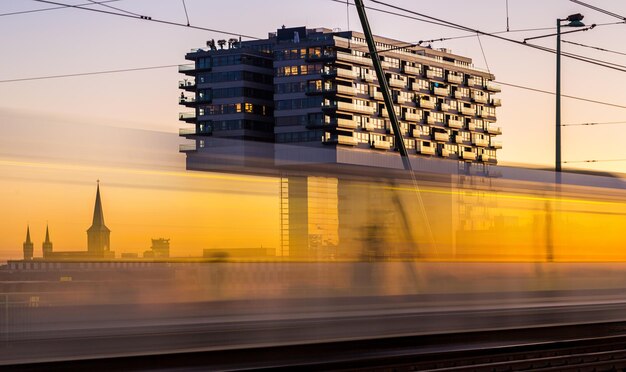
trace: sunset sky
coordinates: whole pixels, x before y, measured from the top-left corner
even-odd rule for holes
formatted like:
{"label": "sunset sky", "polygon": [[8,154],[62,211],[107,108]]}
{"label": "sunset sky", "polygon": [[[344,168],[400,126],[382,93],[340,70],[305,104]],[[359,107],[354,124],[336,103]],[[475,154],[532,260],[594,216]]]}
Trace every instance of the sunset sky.
{"label": "sunset sky", "polygon": [[[27,222],[39,254],[47,221],[57,250],[83,250],[86,246],[86,230],[90,225],[97,178],[101,180],[105,219],[112,232],[112,249],[118,252],[142,252],[150,247],[150,238],[171,238],[173,256],[200,255],[202,248],[278,246],[278,180],[265,178],[221,175],[185,171],[183,154],[178,154],[178,128],[185,125],[176,119],[179,111],[177,81],[182,78],[175,67],[111,74],[12,82],[6,80],[52,75],[182,64],[189,49],[205,46],[206,40],[230,37],[215,33],[74,9],[61,9],[41,12],[0,16],[2,57],[0,61],[0,174],[0,260],[20,257]],[[197,0],[185,0],[192,25],[262,37],[283,25],[348,29],[361,30],[355,10],[332,1],[270,0],[265,1],[235,0],[220,3]],[[554,165],[554,96],[503,85],[497,123],[503,127],[503,149],[498,153],[501,164]],[[462,56],[472,57],[476,67],[489,68],[498,81],[554,92],[556,56],[483,36],[484,59],[477,37],[433,43],[433,47],[445,47]],[[563,94],[626,106],[626,73],[563,58],[562,77]],[[505,0],[415,2],[392,0],[393,4],[489,32],[506,30]],[[563,127],[563,157],[564,161],[626,159],[623,137],[626,124]],[[509,0],[510,30],[553,27],[557,19],[580,11],[586,24],[604,24],[619,21],[566,0]],[[372,12],[368,13],[373,33],[410,42],[464,35],[462,31]],[[626,109],[563,98],[562,109],[563,123],[626,122]],[[120,0],[108,5],[160,19],[187,23],[180,0]],[[565,36],[563,39],[625,53],[626,24],[617,24]],[[565,51],[626,65],[623,55],[562,44]],[[26,0],[7,0],[0,2],[0,14],[55,6]],[[579,168],[626,173],[626,161],[570,164]],[[587,0],[593,4],[626,16],[626,3],[619,0]],[[516,40],[553,32],[547,30],[504,34]],[[537,40],[537,44],[554,48],[554,37]],[[83,4],[81,0],[64,0],[68,4]]]}

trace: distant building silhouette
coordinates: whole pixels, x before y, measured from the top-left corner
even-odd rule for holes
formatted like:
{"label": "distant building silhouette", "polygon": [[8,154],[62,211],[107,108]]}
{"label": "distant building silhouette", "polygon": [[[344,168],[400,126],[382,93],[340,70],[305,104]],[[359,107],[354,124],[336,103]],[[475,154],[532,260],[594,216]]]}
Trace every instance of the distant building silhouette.
{"label": "distant building silhouette", "polygon": [[26,239],[24,243],[23,244],[23,248],[24,260],[32,260],[33,256],[34,246],[31,240],[29,226],[27,226],[27,230]]}
{"label": "distant building silhouette", "polygon": [[150,250],[144,252],[143,257],[146,258],[170,258],[170,247],[169,243],[170,239],[158,238],[160,239],[152,239],[152,245]]}

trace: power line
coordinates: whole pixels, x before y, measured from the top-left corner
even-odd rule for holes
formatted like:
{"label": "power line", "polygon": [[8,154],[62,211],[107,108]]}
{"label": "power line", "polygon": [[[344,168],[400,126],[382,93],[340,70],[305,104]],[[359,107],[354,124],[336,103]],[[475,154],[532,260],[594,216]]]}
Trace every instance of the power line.
{"label": "power line", "polygon": [[588,4],[585,3],[579,0],[570,0],[570,1],[583,6],[599,12],[619,19],[626,21],[626,17],[620,15],[601,8]]}
{"label": "power line", "polygon": [[[622,105],[593,100],[585,98],[562,94],[561,96],[566,98],[583,101],[597,104],[609,106],[613,107],[626,109],[626,106]],[[554,95],[556,94],[554,92],[523,86],[515,84],[507,83],[500,81],[495,81],[499,84],[516,88],[547,94]]]}
{"label": "power line", "polygon": [[179,66],[179,64],[174,64],[172,65],[166,65],[143,67],[133,68],[129,68],[113,70],[109,70],[88,72],[70,74],[54,75],[50,75],[34,77],[20,78],[14,79],[0,80],[0,83],[22,82],[25,81],[41,80],[72,77],[106,74],[118,73],[136,71],[170,68]]}
{"label": "power line", "polygon": [[569,41],[565,40],[562,40],[562,42],[579,46],[597,50],[601,51],[606,52],[612,53],[620,55],[626,55],[626,53],[610,50],[603,48],[595,46],[592,46],[574,42]]}
{"label": "power line", "polygon": [[[0,16],[8,16],[24,14],[40,12],[54,10],[65,9],[68,7],[66,6],[58,6],[56,7],[51,7],[39,9],[28,10],[20,11],[5,13],[0,14]],[[120,1],[122,0],[104,0],[104,1],[85,3],[75,5],[78,6],[89,6],[96,5],[93,3],[101,4],[115,2]]]}
{"label": "power line", "polygon": [[233,36],[238,36],[258,40],[262,39],[258,37],[214,29],[197,26],[193,26],[182,23],[175,22],[157,19],[151,17],[141,16],[136,16],[128,14],[113,12],[100,9],[95,9],[74,5],[45,0],[33,0],[38,2],[78,9],[106,14],[113,15],[141,20],[182,27],[195,29]]}
{"label": "power line", "polygon": [[582,123],[566,124],[562,124],[562,126],[586,126],[605,125],[611,125],[626,124],[626,121],[618,121],[616,122],[594,122]]}
{"label": "power line", "polygon": [[564,161],[564,163],[588,163],[607,162],[621,162],[626,161],[626,159],[604,159],[596,160],[598,159],[594,159],[592,160],[584,160],[568,161]]}
{"label": "power line", "polygon": [[99,5],[125,13],[141,17],[141,15],[136,13],[135,13],[122,9],[112,6],[105,4],[100,3],[93,0],[88,0],[95,5]]}
{"label": "power line", "polygon": [[[468,32],[476,33],[492,37],[498,39],[529,47],[554,54],[557,52],[553,49],[533,44],[524,43],[520,41],[489,33],[458,24],[420,13],[414,11],[377,0],[370,0],[373,2],[398,10],[402,11],[432,20],[437,24],[446,27],[458,29]],[[583,56],[578,55],[571,53],[562,53],[562,55],[572,59],[578,60],[618,71],[622,72],[626,72],[626,66],[616,65],[609,62],[596,60]],[[411,18],[421,21],[423,19],[406,16],[407,18]]]}

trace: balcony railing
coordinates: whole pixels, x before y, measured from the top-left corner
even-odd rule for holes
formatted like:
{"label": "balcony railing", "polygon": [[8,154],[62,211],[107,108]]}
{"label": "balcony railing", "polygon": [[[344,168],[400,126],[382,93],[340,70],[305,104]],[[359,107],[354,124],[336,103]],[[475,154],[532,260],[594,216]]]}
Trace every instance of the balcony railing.
{"label": "balcony railing", "polygon": [[501,89],[500,85],[494,83],[490,81],[488,81],[486,85],[486,89],[493,92],[501,92]]}
{"label": "balcony railing", "polygon": [[187,74],[192,73],[195,71],[195,65],[191,64],[184,64],[178,66],[178,72]]}
{"label": "balcony railing", "polygon": [[331,106],[330,108],[336,108],[340,110],[347,111],[354,111],[362,113],[373,114],[375,110],[375,107],[371,106],[360,105],[356,105],[352,103],[342,102],[336,102],[333,107]]}
{"label": "balcony railing", "polygon": [[357,77],[356,71],[338,68],[337,71],[337,76],[342,78],[353,79]]}
{"label": "balcony railing", "polygon": [[366,80],[368,82],[373,82],[377,81],[377,78],[375,74],[365,74],[364,76],[364,80]]}
{"label": "balcony railing", "polygon": [[483,147],[487,147],[489,145],[489,141],[486,139],[482,139],[477,137],[473,139],[472,143],[477,146]]}
{"label": "balcony railing", "polygon": [[434,138],[437,142],[438,141],[448,142],[450,137],[448,133],[436,132],[434,132]]}
{"label": "balcony railing", "polygon": [[182,136],[191,135],[195,135],[196,133],[196,132],[195,128],[180,128],[179,131],[179,135]]}
{"label": "balcony railing", "polygon": [[347,145],[354,146],[358,144],[358,143],[357,139],[352,136],[342,135],[338,135],[337,142],[342,145]]}
{"label": "balcony railing", "polygon": [[377,100],[381,100],[382,101],[384,99],[382,93],[382,92],[375,90],[371,96],[373,98]]}
{"label": "balcony railing", "polygon": [[493,125],[494,124],[488,124],[487,127],[487,132],[491,134],[496,134],[498,135],[502,134],[502,131],[501,127]]}
{"label": "balcony railing", "polygon": [[444,111],[449,111],[451,110],[451,106],[447,103],[442,103],[441,106],[441,110]]}
{"label": "balcony railing", "polygon": [[454,97],[458,99],[466,99],[468,96],[462,93],[463,92],[455,91],[454,93]]}
{"label": "balcony railing", "polygon": [[492,160],[492,159],[495,160],[495,157],[491,157],[490,155],[484,153],[480,155],[480,160],[484,162],[486,162]]}
{"label": "balcony railing", "polygon": [[467,160],[476,160],[476,154],[473,152],[464,151],[462,152],[461,153],[461,158]]}
{"label": "balcony railing", "polygon": [[488,97],[484,95],[480,95],[476,94],[472,96],[473,100],[480,103],[485,103],[485,105],[488,101]]}
{"label": "balcony railing", "polygon": [[409,100],[403,96],[401,95],[397,95],[395,98],[395,102],[398,104],[402,104],[408,102]]}
{"label": "balcony railing", "polygon": [[427,87],[420,87],[419,83],[415,82],[414,81],[411,85],[411,89],[415,91],[425,91],[423,92],[429,91],[429,88]]}
{"label": "balcony railing", "polygon": [[456,128],[459,129],[463,128],[463,121],[460,120],[450,119],[448,121],[448,126],[452,128]]}
{"label": "balcony railing", "polygon": [[415,113],[405,112],[404,115],[404,119],[410,121],[421,121],[422,119],[421,115]]}
{"label": "balcony railing", "polygon": [[[381,111],[381,116],[385,117],[389,117],[388,111],[385,107],[385,109]],[[394,107],[394,110],[396,114],[396,116],[400,116],[400,113],[398,108],[396,107]]]}
{"label": "balcony railing", "polygon": [[456,135],[454,139],[454,142],[459,144],[463,144],[467,142],[468,142],[464,137],[460,135]]}
{"label": "balcony railing", "polygon": [[431,70],[427,70],[426,72],[426,76],[430,79],[436,79],[434,78],[440,79],[443,77],[435,72],[436,71]]}
{"label": "balcony railing", "polygon": [[407,74],[416,75],[420,76],[422,73],[422,69],[417,67],[404,65],[403,68],[403,72]]}
{"label": "balcony railing", "polygon": [[377,149],[380,149],[387,150],[391,149],[391,143],[387,141],[377,140],[379,141],[374,141],[373,147]]}
{"label": "balcony railing", "polygon": [[468,124],[468,129],[471,131],[475,131],[477,129],[483,130],[481,129],[483,129],[482,125],[480,125],[473,121],[470,121]]}
{"label": "balcony railing", "polygon": [[501,149],[502,147],[502,143],[503,142],[492,139],[491,140],[490,146],[496,149]]}
{"label": "balcony railing", "polygon": [[420,154],[429,155],[434,155],[435,153],[435,148],[432,146],[425,146],[421,145],[418,150],[418,151]]}
{"label": "balcony railing", "polygon": [[492,98],[490,103],[495,106],[501,106],[501,99],[499,98]]}
{"label": "balcony railing", "polygon": [[196,151],[197,149],[196,143],[195,142],[191,144],[180,144],[179,147],[179,152],[187,152]]}
{"label": "balcony railing", "polygon": [[357,126],[357,124],[355,120],[349,119],[337,118],[335,122],[335,123],[337,126],[346,128],[355,129]]}
{"label": "balcony railing", "polygon": [[368,131],[372,131],[376,129],[375,125],[371,123],[368,122],[363,125],[362,124],[362,128]]}
{"label": "balcony railing", "polygon": [[433,116],[428,116],[427,119],[427,123],[430,124],[441,124],[442,122],[442,120],[438,119]]}
{"label": "balcony railing", "polygon": [[192,104],[196,102],[196,98],[194,97],[179,96],[179,104],[183,105],[188,104]]}
{"label": "balcony railing", "polygon": [[449,95],[449,91],[448,88],[435,87],[434,90],[434,94],[437,95],[443,96],[447,96]]}
{"label": "balcony railing", "polygon": [[341,61],[345,61],[354,63],[359,64],[372,65],[372,62],[370,58],[363,57],[341,52],[337,52],[336,55],[337,59]]}
{"label": "balcony railing", "polygon": [[182,89],[193,89],[197,86],[196,85],[195,81],[186,80],[182,80],[180,81],[179,82],[179,88]]}
{"label": "balcony railing", "polygon": [[197,119],[196,118],[196,113],[194,112],[182,112],[184,113],[179,113],[179,120],[185,121],[189,121]]}
{"label": "balcony railing", "polygon": [[389,81],[389,85],[393,87],[401,88],[405,88],[406,86],[406,80],[400,79],[390,78]]}
{"label": "balcony railing", "polygon": [[470,115],[474,116],[476,112],[476,111],[474,107],[471,107],[461,106],[461,113],[465,115]]}
{"label": "balcony railing", "polygon": [[448,74],[447,77],[447,81],[451,83],[460,84],[463,82],[463,77],[461,76],[450,74]]}
{"label": "balcony railing", "polygon": [[434,109],[435,105],[434,101],[430,100],[426,100],[421,98],[420,97],[419,102],[420,107]]}

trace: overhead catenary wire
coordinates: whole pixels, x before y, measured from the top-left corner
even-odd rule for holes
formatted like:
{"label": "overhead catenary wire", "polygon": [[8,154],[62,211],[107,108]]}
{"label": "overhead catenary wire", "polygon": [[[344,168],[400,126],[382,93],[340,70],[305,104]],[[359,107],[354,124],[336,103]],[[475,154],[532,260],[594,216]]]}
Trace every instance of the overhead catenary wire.
{"label": "overhead catenary wire", "polygon": [[612,12],[605,9],[594,6],[583,2],[579,0],[569,0],[572,2],[577,4],[591,9],[610,16],[626,21],[626,17],[620,15]]}
{"label": "overhead catenary wire", "polygon": [[[21,11],[17,11],[5,13],[1,13],[0,16],[9,16],[25,14],[41,12],[55,10],[66,9],[68,6],[56,6],[52,7],[37,9],[25,10]],[[92,6],[97,4],[101,4],[117,2],[122,0],[104,0],[99,2],[92,1],[88,3],[76,4],[76,6]]]}
{"label": "overhead catenary wire", "polygon": [[111,9],[123,12],[124,13],[136,16],[140,16],[142,15],[132,12],[119,8],[93,0],[89,0],[92,4],[97,5],[98,5]]}
{"label": "overhead catenary wire", "polygon": [[169,65],[164,65],[143,67],[109,70],[95,71],[69,74],[51,75],[32,77],[10,79],[0,80],[0,83],[8,83],[41,80],[64,78],[95,75],[108,74],[138,71],[161,69],[176,67],[180,66],[180,64],[171,64]]}
{"label": "overhead catenary wire", "polygon": [[607,125],[613,125],[626,124],[626,121],[616,121],[612,122],[597,122],[577,123],[563,124],[561,125],[565,127],[568,126],[588,126]]}
{"label": "overhead catenary wire", "polygon": [[188,14],[185,2],[185,0],[182,0],[182,3],[186,18],[187,22],[187,26],[190,26],[190,23]]}
{"label": "overhead catenary wire", "polygon": [[625,55],[626,57],[626,53],[607,49],[595,46],[592,46],[580,43],[564,40],[561,42],[566,43],[574,45],[588,48],[610,53],[621,55]]}
{"label": "overhead catenary wire", "polygon": [[622,159],[599,159],[583,160],[565,161],[562,163],[590,163],[609,162],[622,162],[626,161],[626,158]]}
{"label": "overhead catenary wire", "polygon": [[[430,23],[438,24],[445,27],[457,29],[473,33],[477,33],[505,41],[547,52],[554,54],[557,52],[553,49],[533,44],[524,43],[520,41],[493,34],[458,24],[420,13],[401,7],[378,0],[371,0],[372,2],[386,6],[391,8],[428,19],[425,21],[421,18],[414,17],[384,10],[383,12]],[[562,53],[562,55],[572,59],[578,60],[603,67],[626,73],[626,66],[620,67],[606,61],[606,63],[571,53]]]}
{"label": "overhead catenary wire", "polygon": [[33,0],[35,1],[55,5],[64,6],[68,8],[80,9],[81,10],[95,12],[112,15],[129,18],[169,25],[194,29],[205,31],[213,32],[226,35],[244,37],[249,39],[260,40],[260,37],[227,31],[198,26],[188,25],[181,23],[158,19],[146,16],[136,16],[128,14],[109,11],[98,9],[88,8],[81,6],[63,3],[47,0]]}

